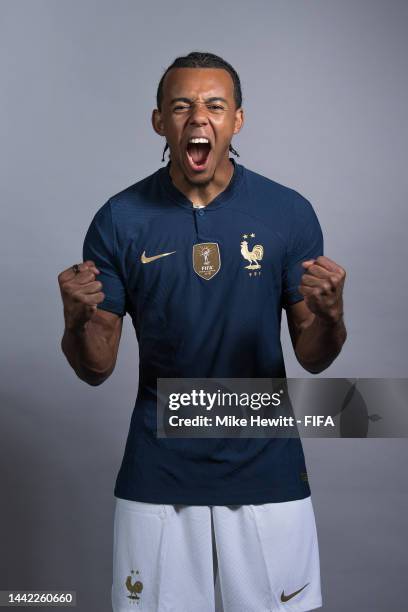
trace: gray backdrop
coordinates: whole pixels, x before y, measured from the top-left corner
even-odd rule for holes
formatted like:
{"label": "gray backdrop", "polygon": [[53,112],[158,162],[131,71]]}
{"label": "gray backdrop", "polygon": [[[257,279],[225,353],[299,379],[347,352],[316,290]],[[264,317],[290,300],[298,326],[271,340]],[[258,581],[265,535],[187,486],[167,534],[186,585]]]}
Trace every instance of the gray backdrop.
{"label": "gray backdrop", "polygon": [[[110,611],[113,486],[122,455],[137,387],[137,345],[130,319],[126,318],[116,371],[100,388],[91,388],[76,378],[59,349],[64,324],[56,274],[80,259],[83,238],[93,214],[111,195],[160,168],[164,141],[153,132],[150,121],[159,77],[176,56],[195,50],[207,50],[222,55],[240,72],[247,123],[233,142],[245,166],[300,191],[313,203],[324,231],[326,254],[347,269],[345,300],[348,340],[340,357],[321,376],[340,377],[406,377],[407,245],[407,3],[402,0],[213,1],[197,4],[176,0],[172,2],[3,0],[0,4],[1,127],[1,268],[2,272],[0,589],[77,589],[80,611]],[[325,612],[401,610],[406,599],[408,449],[406,440],[309,440],[304,441],[319,534]],[[294,360],[284,317],[282,327],[288,376],[309,376]]]}

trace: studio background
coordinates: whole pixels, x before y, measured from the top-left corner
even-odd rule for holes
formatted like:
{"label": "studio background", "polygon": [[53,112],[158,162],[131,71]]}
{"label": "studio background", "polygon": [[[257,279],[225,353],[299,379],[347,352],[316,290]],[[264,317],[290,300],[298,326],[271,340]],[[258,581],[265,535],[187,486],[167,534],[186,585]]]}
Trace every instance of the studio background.
{"label": "studio background", "polygon": [[[113,486],[122,457],[137,388],[138,376],[137,343],[129,316],[125,320],[116,371],[102,386],[93,389],[75,377],[60,349],[64,318],[56,275],[80,259],[84,234],[96,210],[112,195],[162,167],[163,140],[152,130],[150,119],[161,74],[177,56],[196,50],[218,53],[233,65],[241,77],[245,125],[233,142],[241,164],[302,193],[313,204],[325,236],[325,254],[346,269],[345,312],[348,339],[339,358],[320,376],[335,377],[406,377],[407,229],[407,40],[408,4],[402,0],[214,1],[203,3],[88,0],[80,1],[0,1],[1,138],[1,261],[2,283],[0,497],[0,589],[77,590],[78,612],[109,612],[112,563]],[[402,610],[406,601],[408,514],[408,445],[406,439],[305,440],[304,446],[318,528],[325,612]],[[283,314],[282,333],[288,377],[309,376],[295,360]]]}

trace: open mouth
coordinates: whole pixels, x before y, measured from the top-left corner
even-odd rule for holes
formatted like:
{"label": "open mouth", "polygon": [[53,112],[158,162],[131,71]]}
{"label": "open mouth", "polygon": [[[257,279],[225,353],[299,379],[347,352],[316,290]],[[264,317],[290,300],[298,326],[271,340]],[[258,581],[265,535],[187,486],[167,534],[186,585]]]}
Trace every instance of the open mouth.
{"label": "open mouth", "polygon": [[188,143],[186,149],[186,155],[188,164],[192,170],[197,172],[205,170],[207,168],[209,160],[211,153],[211,147],[210,143]]}

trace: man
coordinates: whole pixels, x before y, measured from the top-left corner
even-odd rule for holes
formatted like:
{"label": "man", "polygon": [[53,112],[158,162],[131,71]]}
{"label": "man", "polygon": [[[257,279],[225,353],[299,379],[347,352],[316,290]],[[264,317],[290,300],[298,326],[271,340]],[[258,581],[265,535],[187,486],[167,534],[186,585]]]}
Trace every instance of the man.
{"label": "man", "polygon": [[207,612],[215,611],[214,590],[215,562],[224,612],[302,611],[322,606],[318,545],[312,504],[300,438],[166,439],[157,437],[156,408],[156,383],[158,378],[193,377],[269,378],[286,376],[280,340],[281,310],[285,309],[296,358],[307,371],[319,374],[337,357],[346,338],[343,314],[344,269],[323,254],[323,237],[313,206],[297,192],[245,168],[229,157],[232,136],[241,130],[244,119],[240,81],[233,67],[215,54],[195,52],[174,61],[161,78],[151,122],[155,131],[165,139],[171,155],[167,165],[108,200],[95,214],[84,241],[83,261],[58,275],[66,318],[62,349],[78,376],[91,385],[100,385],[114,370],[125,312],[131,315],[139,344],[139,388],[124,455],[115,488],[113,608],[116,612],[138,607],[148,611]]}

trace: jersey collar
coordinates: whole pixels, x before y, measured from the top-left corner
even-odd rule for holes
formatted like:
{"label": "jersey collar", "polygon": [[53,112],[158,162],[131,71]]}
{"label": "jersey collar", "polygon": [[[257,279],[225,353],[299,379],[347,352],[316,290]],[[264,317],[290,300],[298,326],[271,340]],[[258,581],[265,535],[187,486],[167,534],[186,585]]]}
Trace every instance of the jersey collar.
{"label": "jersey collar", "polygon": [[[209,203],[205,207],[206,210],[214,210],[224,205],[235,196],[238,192],[239,187],[241,183],[244,171],[244,167],[240,164],[236,163],[233,158],[229,158],[234,167],[234,171],[230,181],[226,188],[221,192]],[[180,205],[193,211],[195,210],[191,201],[173,183],[169,170],[171,161],[169,160],[166,166],[160,169],[158,174],[160,182],[171,199]]]}

